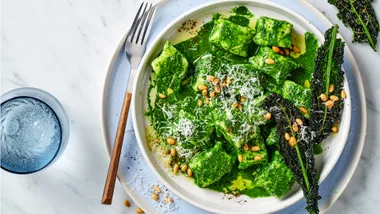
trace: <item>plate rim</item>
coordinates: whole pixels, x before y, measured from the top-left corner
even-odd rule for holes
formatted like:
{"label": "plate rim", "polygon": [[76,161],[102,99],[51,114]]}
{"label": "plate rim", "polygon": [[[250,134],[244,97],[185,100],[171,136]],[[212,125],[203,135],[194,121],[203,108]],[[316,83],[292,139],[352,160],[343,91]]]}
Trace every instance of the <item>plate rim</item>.
{"label": "plate rim", "polygon": [[[345,173],[344,181],[336,184],[341,186],[339,192],[329,204],[325,211],[327,211],[339,198],[346,188],[354,173],[355,172],[363,150],[365,141],[365,134],[367,127],[367,115],[365,97],[365,93],[362,79],[358,65],[348,45],[345,50],[347,55],[351,60],[357,84],[358,84],[361,106],[362,128],[360,132],[359,144],[355,154],[355,159],[349,164],[353,165],[348,169],[349,173]],[[107,70],[102,92],[101,117],[103,135],[107,154],[110,159],[111,152],[111,144],[108,139],[109,133],[106,122],[107,118],[107,114],[105,112],[107,104],[106,99],[110,79],[114,71],[114,67],[124,43],[128,30],[123,35],[110,59]],[[259,0],[227,0],[223,2],[256,2],[268,5],[273,5],[276,7],[283,7],[282,9],[305,19],[302,15],[278,3]],[[315,7],[311,3],[304,1],[305,6],[306,6],[327,23],[332,24],[330,20],[325,16]],[[132,192],[117,175],[118,179],[129,196],[134,200],[137,205],[144,204],[143,202],[135,197]],[[221,2],[210,2],[208,3],[202,3],[195,7],[186,11],[184,14],[190,14],[203,7],[207,7],[207,6],[220,3]],[[161,33],[167,30],[169,25],[170,25],[183,17],[183,13],[169,22],[169,24],[161,30],[153,41],[157,40]],[[149,165],[152,165],[147,160],[143,152],[145,162]],[[132,108],[132,113],[133,121],[135,122],[134,115],[134,108]],[[162,180],[153,169],[152,170],[156,176]],[[142,140],[137,136],[136,136],[137,140]],[[134,123],[132,128],[136,128]],[[319,29],[312,23],[315,28]],[[205,208],[196,206],[203,209]],[[134,85],[134,91],[136,86]],[[195,204],[189,203],[195,206]],[[279,210],[287,208],[285,207]],[[174,192],[178,195],[180,194]],[[139,148],[141,151],[140,145]]]}
{"label": "plate rim", "polygon": [[[274,8],[284,12],[285,13],[290,15],[296,19],[301,23],[305,24],[309,24],[313,31],[318,32],[318,38],[324,34],[312,23],[298,13],[288,8],[273,2],[258,0],[227,0],[220,2],[219,1],[204,3],[187,11],[180,16],[171,21],[168,25],[161,30],[153,41],[151,47],[146,52],[137,71],[136,77],[134,81],[133,94],[140,93],[138,82],[142,72],[142,64],[146,64],[151,55],[154,51],[153,49],[159,44],[162,39],[162,36],[182,20],[188,16],[200,10],[214,6],[222,6],[233,3],[240,4],[255,4]],[[174,185],[163,176],[161,175],[159,170],[157,170],[152,161],[153,161],[147,153],[146,149],[143,144],[145,142],[138,133],[134,136],[136,136],[139,148],[145,161],[152,170],[159,180],[173,192],[181,198],[191,204],[202,209],[212,212],[221,212],[221,210],[214,207],[205,206],[205,205],[184,194],[178,189],[174,188]],[[292,195],[288,202],[264,212],[276,212],[294,204],[303,199],[303,195],[299,190]],[[136,96],[133,96],[132,101],[132,109],[133,125],[134,129],[141,133],[141,131],[137,128],[139,123],[137,118],[136,107],[138,105],[136,101]],[[322,183],[327,177],[338,161],[342,153],[348,138],[349,133],[343,137],[345,141],[341,149],[334,162],[330,167],[328,173],[324,175],[324,178],[318,182]],[[350,117],[349,128],[351,121],[351,106],[349,110]]]}

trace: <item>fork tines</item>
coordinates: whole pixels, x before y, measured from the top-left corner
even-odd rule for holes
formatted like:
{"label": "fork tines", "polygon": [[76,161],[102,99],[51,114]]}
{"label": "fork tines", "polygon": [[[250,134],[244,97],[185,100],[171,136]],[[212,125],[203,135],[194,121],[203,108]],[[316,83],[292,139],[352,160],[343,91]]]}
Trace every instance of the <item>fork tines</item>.
{"label": "fork tines", "polygon": [[140,6],[140,7],[134,19],[133,23],[127,36],[127,42],[132,43],[143,45],[144,41],[146,41],[146,40],[145,36],[148,35],[151,27],[152,19],[154,13],[155,13],[157,6],[147,2],[143,2]]}

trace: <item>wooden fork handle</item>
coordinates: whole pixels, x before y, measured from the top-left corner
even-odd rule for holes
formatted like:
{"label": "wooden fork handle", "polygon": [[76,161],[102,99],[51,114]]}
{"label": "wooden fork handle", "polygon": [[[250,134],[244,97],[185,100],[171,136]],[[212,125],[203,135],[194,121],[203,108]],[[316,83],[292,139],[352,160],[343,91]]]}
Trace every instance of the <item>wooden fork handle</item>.
{"label": "wooden fork handle", "polygon": [[124,136],[126,126],[132,97],[132,93],[126,92],[123,104],[119,121],[116,135],[112,152],[111,157],[110,163],[104,188],[104,190],[101,203],[104,204],[110,205],[112,202],[116,179],[122,147]]}

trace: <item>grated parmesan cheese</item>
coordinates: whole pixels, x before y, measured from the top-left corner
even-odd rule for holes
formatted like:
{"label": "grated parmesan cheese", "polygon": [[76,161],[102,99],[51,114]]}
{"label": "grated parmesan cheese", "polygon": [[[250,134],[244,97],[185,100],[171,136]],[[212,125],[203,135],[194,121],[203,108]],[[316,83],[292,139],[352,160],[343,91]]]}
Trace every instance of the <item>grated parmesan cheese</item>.
{"label": "grated parmesan cheese", "polygon": [[177,125],[177,129],[179,133],[186,137],[188,137],[192,136],[194,129],[194,127],[193,122],[187,119],[180,119]]}

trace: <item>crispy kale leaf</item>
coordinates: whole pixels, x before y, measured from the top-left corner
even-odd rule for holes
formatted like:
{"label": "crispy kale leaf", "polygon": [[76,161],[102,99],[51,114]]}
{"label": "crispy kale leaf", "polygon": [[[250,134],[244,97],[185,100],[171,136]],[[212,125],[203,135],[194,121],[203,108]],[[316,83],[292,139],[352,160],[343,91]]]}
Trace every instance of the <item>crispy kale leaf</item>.
{"label": "crispy kale leaf", "polygon": [[333,126],[339,125],[340,120],[343,107],[343,100],[341,96],[344,78],[342,69],[344,49],[344,42],[337,38],[338,30],[338,26],[334,26],[325,32],[325,43],[318,49],[312,81],[311,90],[312,88],[311,99],[310,122],[308,121],[297,107],[289,101],[277,94],[273,93],[266,98],[264,103],[265,107],[275,118],[277,125],[277,133],[279,140],[280,152],[283,156],[286,164],[292,171],[296,180],[301,186],[305,196],[307,203],[306,209],[311,213],[319,213],[318,204],[320,197],[318,194],[318,180],[315,166],[314,151],[314,147],[330,134]]}
{"label": "crispy kale leaf", "polygon": [[352,28],[353,32],[353,42],[365,43],[369,43],[375,52],[376,50],[377,38],[379,31],[379,23],[376,17],[375,11],[371,4],[374,0],[328,0],[329,3],[337,7],[339,11],[337,15],[339,19],[343,22],[345,26]]}
{"label": "crispy kale leaf", "polygon": [[[332,132],[332,127],[339,125],[344,105],[343,100],[341,97],[341,91],[343,87],[344,73],[342,69],[344,50],[344,42],[340,39],[336,38],[338,31],[338,26],[334,26],[325,32],[325,43],[318,49],[317,56],[315,63],[315,68],[312,79],[311,86],[311,94],[310,127],[316,136],[315,143],[319,143]],[[332,100],[325,102],[321,99],[321,94],[325,94],[327,98]],[[333,102],[333,107],[326,105],[329,101]],[[333,85],[334,90],[330,92],[330,86]],[[337,98],[340,100],[332,101]]]}
{"label": "crispy kale leaf", "polygon": [[[313,149],[313,140],[308,126],[308,122],[296,106],[276,93],[272,93],[266,98],[264,103],[265,107],[275,118],[277,125],[277,133],[279,140],[280,152],[284,159],[286,164],[291,170],[296,180],[300,185],[304,193],[306,199],[307,205],[306,209],[311,213],[319,213],[318,204],[320,197],[318,193],[318,188],[319,188]],[[300,120],[302,121],[302,126],[296,123]],[[289,134],[289,138],[285,137],[286,133]],[[297,126],[297,131],[293,126]]]}

